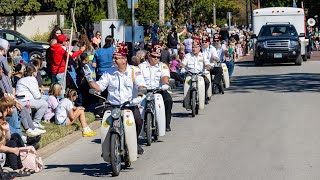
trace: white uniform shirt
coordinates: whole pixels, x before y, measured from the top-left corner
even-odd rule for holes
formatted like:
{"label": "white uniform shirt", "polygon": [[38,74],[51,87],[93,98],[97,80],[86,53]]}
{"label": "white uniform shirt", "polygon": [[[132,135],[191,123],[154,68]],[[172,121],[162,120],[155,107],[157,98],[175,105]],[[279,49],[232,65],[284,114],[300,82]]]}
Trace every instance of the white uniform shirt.
{"label": "white uniform shirt", "polygon": [[219,59],[218,56],[218,54],[216,48],[211,45],[209,47],[205,49],[203,48],[202,47],[202,52],[205,56],[206,60],[207,58],[211,64],[212,66],[214,62],[212,61],[215,59]]}
{"label": "white uniform shirt", "polygon": [[228,49],[226,45],[224,44],[222,44],[220,49],[219,50],[218,55],[219,53],[219,59],[222,63],[223,62],[227,59],[226,58],[224,51],[228,51]]}
{"label": "white uniform shirt", "polygon": [[204,66],[210,64],[210,61],[207,59],[206,59],[204,55],[200,52],[197,57],[192,53],[190,53],[186,54],[186,55],[182,62],[185,66],[186,70],[191,72],[194,73],[204,72],[205,70]]}
{"label": "white uniform shirt", "polygon": [[121,74],[116,67],[112,67],[107,70],[101,77],[97,83],[100,87],[101,91],[104,91],[107,87],[108,89],[108,95],[107,99],[111,105],[120,105],[127,101],[131,101],[134,97],[134,94],[138,94],[133,92],[135,88],[137,90],[139,86],[146,86],[145,82],[140,70],[137,68],[132,67],[134,66],[127,65],[127,68],[124,74]]}
{"label": "white uniform shirt", "polygon": [[162,86],[162,77],[164,77],[166,76],[170,78],[170,71],[168,67],[165,63],[161,62],[153,66],[150,65],[148,61],[142,62],[139,66],[145,81],[147,89],[154,89]]}

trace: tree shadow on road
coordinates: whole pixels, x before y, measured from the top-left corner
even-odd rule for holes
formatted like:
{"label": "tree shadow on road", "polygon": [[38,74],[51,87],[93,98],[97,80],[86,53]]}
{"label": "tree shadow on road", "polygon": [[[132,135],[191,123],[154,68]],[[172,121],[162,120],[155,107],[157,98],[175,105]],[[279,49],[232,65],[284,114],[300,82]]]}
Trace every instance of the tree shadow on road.
{"label": "tree shadow on road", "polygon": [[287,74],[260,75],[238,76],[234,76],[230,87],[228,90],[229,93],[250,93],[257,90],[274,92],[281,93],[286,93],[309,92],[320,92],[320,73],[289,73]]}
{"label": "tree shadow on road", "polygon": [[[267,68],[271,67],[286,66],[298,66],[293,63],[265,63],[267,64],[263,64],[263,66],[258,67],[261,68]],[[255,66],[253,61],[241,61],[243,62],[238,62],[234,63],[237,65],[235,66],[244,67],[257,67]]]}
{"label": "tree shadow on road", "polygon": [[[98,164],[75,164],[57,165],[45,165],[47,166],[46,169],[64,168],[68,168],[70,173],[80,173],[87,176],[98,177],[112,176],[112,168],[110,164],[105,163],[102,163]],[[123,165],[121,172],[122,173],[131,171],[129,170],[133,168],[127,168],[125,169]]]}

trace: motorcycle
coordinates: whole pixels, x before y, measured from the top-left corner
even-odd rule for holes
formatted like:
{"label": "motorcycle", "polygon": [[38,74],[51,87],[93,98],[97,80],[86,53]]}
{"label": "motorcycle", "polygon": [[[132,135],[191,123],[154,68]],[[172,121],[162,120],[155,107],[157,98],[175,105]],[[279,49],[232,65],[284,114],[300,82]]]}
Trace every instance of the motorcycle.
{"label": "motorcycle", "polygon": [[161,94],[158,93],[162,91],[161,89],[155,89],[153,90],[148,90],[146,97],[142,102],[142,106],[144,107],[144,112],[142,113],[144,116],[144,130],[146,134],[147,146],[150,146],[153,138],[154,141],[157,141],[159,136],[163,136],[165,135],[165,131],[166,125],[165,126],[166,121],[165,110],[164,102]]}
{"label": "motorcycle", "polygon": [[[221,79],[220,86],[221,93],[224,94],[224,90],[225,88],[229,88],[230,86],[230,81],[229,76],[228,69],[225,63],[219,62],[217,63],[217,67],[221,67],[223,72],[222,76],[224,77]],[[212,93],[214,94],[215,89],[219,88],[218,87],[214,87],[217,85],[212,83]],[[212,76],[212,79],[214,79],[214,75],[210,75]]]}
{"label": "motorcycle", "polygon": [[[137,143],[136,126],[133,114],[131,110],[126,109],[126,106],[132,102],[127,100],[126,102],[118,106],[112,106],[112,110],[105,110],[101,123],[101,133],[102,157],[105,161],[110,163],[112,168],[112,175],[117,177],[120,173],[121,169],[121,165],[124,161],[125,167],[130,167],[132,162],[137,161]],[[90,93],[100,98],[104,101],[102,105],[106,108],[111,106],[105,98],[90,90]]]}
{"label": "motorcycle", "polygon": [[184,85],[184,100],[183,104],[186,109],[189,110],[191,109],[192,113],[192,117],[196,117],[194,116],[200,112],[198,111],[204,109],[205,101],[205,84],[202,72],[197,73],[193,73],[189,71],[188,70]]}

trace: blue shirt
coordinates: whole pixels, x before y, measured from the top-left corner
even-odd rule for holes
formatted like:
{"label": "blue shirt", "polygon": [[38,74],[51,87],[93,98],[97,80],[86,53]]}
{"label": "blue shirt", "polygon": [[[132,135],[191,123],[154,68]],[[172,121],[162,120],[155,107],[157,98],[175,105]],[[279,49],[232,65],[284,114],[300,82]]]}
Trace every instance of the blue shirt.
{"label": "blue shirt", "polygon": [[113,66],[113,59],[112,59],[114,51],[114,47],[111,47],[107,48],[101,48],[96,51],[92,62],[97,64],[97,73],[98,75],[102,75],[107,69]]}

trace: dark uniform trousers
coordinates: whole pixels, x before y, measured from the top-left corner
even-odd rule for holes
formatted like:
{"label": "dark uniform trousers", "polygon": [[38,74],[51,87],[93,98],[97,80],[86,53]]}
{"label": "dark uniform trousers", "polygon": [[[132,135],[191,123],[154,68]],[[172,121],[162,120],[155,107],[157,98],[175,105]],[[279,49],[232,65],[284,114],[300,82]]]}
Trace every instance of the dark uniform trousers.
{"label": "dark uniform trousers", "polygon": [[214,79],[212,81],[214,84],[219,85],[218,87],[220,87],[221,79],[222,81],[223,75],[223,71],[222,67],[215,67],[210,70],[211,75],[214,75]]}
{"label": "dark uniform trousers", "polygon": [[164,92],[159,92],[162,96],[164,102],[166,117],[166,128],[169,128],[170,127],[171,119],[172,111],[171,113],[172,109],[173,101],[171,95],[166,91],[162,91]]}
{"label": "dark uniform trousers", "polygon": [[208,95],[208,93],[207,93],[210,83],[209,79],[205,76],[202,77],[204,77],[205,87],[205,97],[207,101]]}

